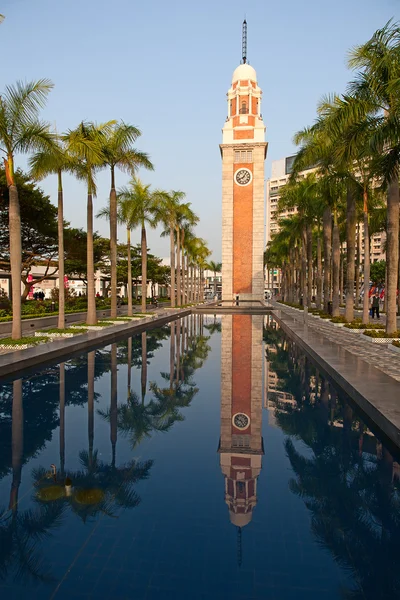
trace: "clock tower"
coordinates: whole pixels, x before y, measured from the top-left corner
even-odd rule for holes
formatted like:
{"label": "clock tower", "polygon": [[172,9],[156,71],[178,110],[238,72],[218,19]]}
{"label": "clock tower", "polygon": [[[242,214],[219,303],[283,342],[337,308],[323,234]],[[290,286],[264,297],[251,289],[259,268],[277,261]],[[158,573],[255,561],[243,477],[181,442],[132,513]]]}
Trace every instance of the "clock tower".
{"label": "clock tower", "polygon": [[265,138],[266,128],[262,120],[261,107],[262,92],[258,85],[256,71],[247,62],[247,22],[243,22],[243,42],[242,63],[234,70],[231,86],[227,94],[228,104],[228,115],[222,131],[223,140],[220,146],[222,161],[222,300],[230,301],[238,294],[240,300],[264,300],[264,273],[263,264],[264,242],[264,165],[267,149]]}

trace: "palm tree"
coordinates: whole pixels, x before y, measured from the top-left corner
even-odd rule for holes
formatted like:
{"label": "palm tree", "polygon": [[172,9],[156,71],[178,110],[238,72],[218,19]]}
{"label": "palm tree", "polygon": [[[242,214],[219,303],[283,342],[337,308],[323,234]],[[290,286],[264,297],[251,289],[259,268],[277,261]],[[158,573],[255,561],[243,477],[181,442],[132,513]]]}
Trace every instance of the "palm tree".
{"label": "palm tree", "polygon": [[65,294],[64,277],[65,273],[64,266],[64,225],[63,202],[63,190],[62,173],[72,169],[72,159],[69,157],[66,149],[59,138],[56,138],[53,145],[46,149],[35,153],[31,158],[29,162],[32,176],[39,181],[51,174],[57,175],[58,181],[58,265],[59,287],[59,303],[58,328],[65,329]]}
{"label": "palm tree", "polygon": [[181,257],[182,231],[186,224],[195,224],[198,220],[198,219],[190,208],[191,203],[184,203],[178,205],[176,212],[175,234],[176,238],[176,272],[177,304],[179,307],[182,303],[182,298]]}
{"label": "palm tree", "polygon": [[144,185],[139,178],[132,178],[128,187],[124,187],[119,190],[118,195],[122,202],[130,201],[132,208],[132,213],[133,218],[132,223],[133,227],[141,226],[141,246],[142,268],[142,294],[141,309],[143,313],[146,312],[147,285],[147,251],[146,224],[153,228],[157,225],[158,217],[158,213],[156,203],[156,194],[150,190],[150,185]]}
{"label": "palm tree", "polygon": [[104,137],[110,131],[115,122],[111,121],[104,124],[98,125],[91,123],[81,122],[79,126],[74,130],[70,130],[61,137],[67,143],[70,154],[74,160],[74,172],[79,179],[85,181],[87,188],[87,319],[86,321],[88,325],[95,325],[97,321],[95,298],[94,265],[93,238],[93,197],[96,196],[97,190],[95,177],[96,171],[100,169],[103,164],[102,143]]}
{"label": "palm tree", "polygon": [[46,78],[24,84],[19,82],[14,86],[7,86],[5,92],[0,98],[0,150],[3,154],[7,183],[9,191],[9,221],[10,255],[12,294],[12,309],[13,313],[12,332],[12,339],[20,339],[22,334],[21,319],[21,227],[19,197],[14,175],[15,171],[14,162],[15,154],[24,153],[34,150],[46,150],[53,141],[47,124],[38,120],[39,110],[44,106],[48,94],[53,87],[52,82]]}
{"label": "palm tree", "polygon": [[170,295],[171,301],[171,307],[175,307],[176,298],[175,281],[176,283],[175,262],[176,255],[175,250],[175,234],[178,217],[178,209],[186,195],[183,191],[179,191],[173,190],[169,192],[159,190],[155,193],[158,203],[158,207],[159,217],[166,229],[162,234],[162,236],[169,236],[170,240],[170,257],[171,279],[170,285],[171,289]]}
{"label": "palm tree", "polygon": [[216,296],[217,292],[217,290],[216,273],[220,273],[222,269],[222,263],[218,263],[213,261],[209,261],[207,265],[207,268],[213,272],[214,276],[214,296]]}
{"label": "palm tree", "polygon": [[140,130],[132,125],[121,122],[113,125],[103,137],[102,150],[104,158],[104,164],[110,168],[111,176],[110,205],[110,249],[111,283],[111,317],[117,317],[117,201],[117,197],[115,185],[115,169],[117,168],[133,176],[139,166],[145,167],[146,169],[153,170],[153,166],[147,154],[139,151],[132,146],[141,134]]}
{"label": "palm tree", "polygon": [[[400,24],[389,21],[382,29],[376,31],[370,40],[364,44],[356,47],[350,53],[349,66],[353,69],[359,69],[355,79],[349,86],[349,92],[353,99],[349,106],[349,111],[352,121],[362,125],[365,129],[366,123],[371,133],[370,143],[375,173],[387,188],[387,288],[385,292],[387,307],[386,332],[391,333],[397,330],[396,305],[399,252],[398,244],[399,234],[399,175],[400,157],[398,149],[399,129],[399,107],[395,90],[398,82],[400,63]],[[355,136],[359,128],[355,127]]]}

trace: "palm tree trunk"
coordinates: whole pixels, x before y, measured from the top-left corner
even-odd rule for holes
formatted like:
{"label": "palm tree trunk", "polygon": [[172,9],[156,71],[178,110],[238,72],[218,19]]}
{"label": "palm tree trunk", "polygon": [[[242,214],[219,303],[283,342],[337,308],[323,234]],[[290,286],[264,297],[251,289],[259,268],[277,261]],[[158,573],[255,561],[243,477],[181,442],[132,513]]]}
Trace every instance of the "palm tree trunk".
{"label": "palm tree trunk", "polygon": [[399,239],[399,186],[398,177],[393,178],[388,187],[387,204],[387,247],[386,251],[387,265],[387,287],[384,294],[387,296],[386,306],[387,313],[386,318],[386,333],[393,334],[397,329],[397,317],[396,302],[399,253],[398,241]]}
{"label": "palm tree trunk", "polygon": [[13,181],[9,186],[9,229],[10,251],[11,282],[12,286],[12,310],[13,314],[12,327],[12,339],[20,339],[22,335],[21,312],[21,272],[22,268],[21,259],[22,248],[21,239],[21,228],[20,209],[18,191],[16,186]]}
{"label": "palm tree trunk", "polygon": [[332,270],[333,291],[332,298],[332,316],[336,317],[340,315],[339,306],[339,298],[340,276],[340,239],[336,210],[334,215],[333,234]]}
{"label": "palm tree trunk", "polygon": [[316,307],[319,311],[321,309],[322,293],[322,250],[321,239],[318,231],[317,246],[317,265],[316,288]]}
{"label": "palm tree trunk", "polygon": [[190,267],[191,280],[190,289],[190,301],[193,303],[195,301],[194,292],[194,268],[192,264]]}
{"label": "palm tree trunk", "polygon": [[356,249],[355,245],[356,237],[356,205],[354,193],[351,189],[347,189],[346,210],[346,234],[347,256],[346,283],[346,297],[345,318],[348,323],[354,320],[354,291],[355,269],[355,255]]}
{"label": "palm tree trunk", "polygon": [[132,337],[128,337],[127,348],[127,395],[128,399],[130,398],[131,390],[131,382],[132,360]]}
{"label": "palm tree trunk", "polygon": [[64,234],[63,211],[63,198],[62,175],[61,170],[58,173],[58,260],[59,290],[59,303],[58,326],[59,329],[65,329],[65,284],[64,280],[65,276],[64,259]]}
{"label": "palm tree trunk", "polygon": [[344,269],[343,252],[342,243],[340,246],[340,270],[339,291],[339,307],[341,303],[342,304],[343,300],[344,282]]}
{"label": "palm tree trunk", "polygon": [[328,313],[328,303],[330,300],[330,271],[332,247],[332,214],[331,209],[328,205],[324,210],[323,217],[323,235],[324,257],[324,265],[323,297],[324,311]]}
{"label": "palm tree trunk", "polygon": [[173,386],[174,377],[175,359],[175,321],[172,321],[170,325],[170,390],[172,390]]}
{"label": "palm tree trunk", "polygon": [[23,427],[24,423],[23,402],[23,395],[22,378],[13,382],[12,417],[12,480],[10,497],[9,508],[13,513],[17,513],[18,503],[18,493],[21,482],[22,467],[23,459]]}
{"label": "palm tree trunk", "polygon": [[128,299],[128,310],[127,312],[128,316],[132,316],[133,312],[132,295],[132,277],[131,254],[131,231],[129,227],[127,227],[127,267],[128,271],[127,275]]}
{"label": "palm tree trunk", "polygon": [[141,383],[142,405],[145,401],[146,390],[147,386],[147,334],[145,330],[141,335],[142,354],[141,363]]}
{"label": "palm tree trunk", "polygon": [[117,344],[113,343],[111,347],[111,383],[110,406],[110,438],[112,450],[112,466],[115,468],[117,435],[117,421],[118,417],[117,396],[118,396],[117,389]]}
{"label": "palm tree trunk", "polygon": [[177,263],[176,267],[177,273],[176,271],[177,281],[177,306],[181,306],[181,276],[180,255],[180,231],[178,227],[177,229]]}
{"label": "palm tree trunk", "polygon": [[170,278],[171,290],[170,292],[171,306],[173,309],[175,306],[175,246],[174,229],[171,225],[170,230],[170,262],[171,274]]}
{"label": "palm tree trunk", "polygon": [[308,277],[307,281],[308,289],[308,306],[312,305],[311,304],[311,300],[313,295],[313,251],[312,253],[313,246],[313,242],[312,229],[311,225],[307,225],[307,249]]}
{"label": "palm tree trunk", "polygon": [[110,202],[110,259],[111,281],[111,317],[113,318],[117,317],[117,196],[115,186],[115,177],[114,168],[112,165],[111,170],[111,179]]}
{"label": "palm tree trunk", "polygon": [[358,227],[356,238],[356,256],[355,279],[355,308],[358,309],[359,307],[360,283],[360,249],[361,237],[360,233],[361,227],[359,222]]}
{"label": "palm tree trunk", "polygon": [[362,323],[369,323],[369,291],[370,269],[370,261],[369,228],[368,210],[367,203],[367,193],[368,192],[364,191],[364,212],[363,216],[364,218],[363,222],[364,226],[364,287],[363,310],[363,318]]}
{"label": "palm tree trunk", "polygon": [[61,476],[64,477],[65,465],[65,363],[60,363],[59,368],[59,442],[60,464],[60,468]]}
{"label": "palm tree trunk", "polygon": [[302,302],[304,308],[308,307],[308,296],[307,292],[308,288],[306,280],[307,274],[307,233],[306,228],[307,227],[303,226],[302,234],[301,255],[301,272],[300,276],[301,286]]}
{"label": "palm tree trunk", "polygon": [[88,353],[88,421],[88,458],[89,466],[92,467],[93,461],[94,428],[94,388],[95,366],[95,351],[93,351]]}
{"label": "palm tree trunk", "polygon": [[91,189],[88,189],[87,204],[87,308],[87,317],[86,321],[88,325],[95,325],[97,321],[95,298],[94,266],[93,228],[93,201]]}
{"label": "palm tree trunk", "polygon": [[141,245],[142,267],[142,295],[141,306],[142,314],[146,312],[147,288],[147,249],[146,230],[143,223],[142,225],[141,234]]}

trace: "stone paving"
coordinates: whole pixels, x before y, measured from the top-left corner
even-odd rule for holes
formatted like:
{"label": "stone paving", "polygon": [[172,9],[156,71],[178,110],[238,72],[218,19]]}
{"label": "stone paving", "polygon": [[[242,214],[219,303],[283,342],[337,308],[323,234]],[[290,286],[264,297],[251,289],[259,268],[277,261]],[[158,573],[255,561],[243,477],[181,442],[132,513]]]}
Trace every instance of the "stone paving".
{"label": "stone paving", "polygon": [[[337,327],[328,320],[318,319],[309,315],[307,319],[308,327],[318,332],[331,341],[342,346],[351,353],[354,354],[368,363],[374,366],[398,381],[400,381],[400,355],[388,349],[387,345],[378,345],[361,338],[359,333],[352,332],[343,327]],[[303,323],[304,317],[304,313],[281,304],[277,303],[274,307],[289,315],[294,319]]]}

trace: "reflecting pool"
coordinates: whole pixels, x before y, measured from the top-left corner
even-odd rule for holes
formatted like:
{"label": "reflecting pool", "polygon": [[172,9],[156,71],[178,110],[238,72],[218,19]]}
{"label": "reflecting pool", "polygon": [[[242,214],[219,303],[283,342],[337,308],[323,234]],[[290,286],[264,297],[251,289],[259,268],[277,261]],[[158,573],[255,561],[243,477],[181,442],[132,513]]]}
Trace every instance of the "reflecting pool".
{"label": "reflecting pool", "polygon": [[24,376],[0,385],[0,593],[2,598],[23,599],[75,598],[282,600],[352,599],[381,600],[400,598],[400,531],[399,456],[372,426],[368,427],[350,400],[329,382],[268,316],[229,315],[194,315]]}

